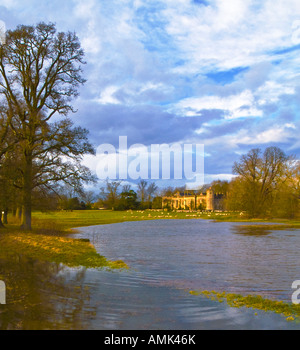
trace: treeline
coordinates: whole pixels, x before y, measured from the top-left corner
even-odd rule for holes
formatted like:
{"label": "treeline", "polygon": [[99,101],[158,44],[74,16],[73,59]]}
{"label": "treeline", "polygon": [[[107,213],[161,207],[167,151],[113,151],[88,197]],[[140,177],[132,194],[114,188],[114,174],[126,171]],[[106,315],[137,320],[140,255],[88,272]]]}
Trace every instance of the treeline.
{"label": "treeline", "polygon": [[160,209],[162,205],[161,197],[159,194],[158,188],[154,182],[149,183],[145,180],[140,180],[136,187],[136,190],[132,189],[131,185],[126,184],[122,186],[122,181],[115,181],[111,182],[107,180],[105,186],[102,187],[100,193],[98,200],[95,204],[96,208],[97,207],[115,210],[142,209]]}
{"label": "treeline", "polygon": [[[300,217],[300,161],[294,156],[287,155],[279,147],[271,146],[263,150],[259,148],[253,148],[246,154],[241,156],[239,160],[233,164],[232,171],[234,178],[230,181],[226,181],[218,180],[197,189],[199,193],[205,193],[209,187],[212,189],[215,197],[215,207],[220,210],[238,212],[250,218],[285,218],[290,219]],[[162,197],[167,196],[171,196],[178,192],[184,192],[185,187],[174,188],[170,187],[160,190],[152,183],[147,186],[146,181],[141,181],[138,187],[137,196],[142,204],[142,208],[162,208]],[[125,193],[120,195],[121,203],[122,199],[126,194],[126,190]],[[148,200],[144,201],[148,194]]]}
{"label": "treeline", "polygon": [[162,197],[167,190],[159,190],[154,182],[149,183],[142,179],[137,185],[135,190],[128,184],[123,185],[121,181],[111,181],[107,180],[103,186],[99,188],[99,191],[85,190],[81,187],[77,189],[68,185],[57,187],[55,194],[48,193],[47,201],[36,198],[36,206],[33,206],[35,210],[49,211],[50,210],[63,210],[67,211],[80,210],[97,210],[101,209],[116,210],[126,210],[130,209],[134,210],[141,209],[160,209],[162,206]]}
{"label": "treeline", "polygon": [[[246,155],[242,155],[239,161],[233,164],[233,174],[235,175],[231,181],[218,180],[195,190],[200,193],[205,193],[209,188],[213,189],[218,210],[231,211],[241,213],[250,218],[269,217],[294,218],[300,215],[300,162],[294,158],[285,155],[283,151],[276,147],[269,147],[263,151],[259,149],[252,149]],[[155,182],[140,180],[134,188],[130,185],[124,184],[120,181],[108,181],[96,192],[77,187],[72,184],[57,186],[55,192],[41,187],[32,192],[32,210],[64,210],[68,211],[79,210],[97,210],[101,209],[116,210],[130,210],[161,209],[163,196],[169,197],[178,192],[184,193],[185,187],[174,187],[158,188]],[[21,216],[21,211],[18,200],[18,192],[11,187],[10,180],[2,187],[1,206],[4,213],[3,222],[6,223],[8,210],[15,216]]]}
{"label": "treeline", "polygon": [[[264,151],[258,148],[251,149],[247,154],[241,156],[239,161],[234,163],[232,170],[234,176],[231,181],[226,181],[218,180],[204,186],[195,190],[200,193],[205,193],[209,187],[212,189],[214,194],[216,207],[218,210],[238,212],[250,218],[270,218],[274,217],[292,219],[300,216],[300,161],[293,156],[288,156],[279,147],[267,147]],[[162,208],[162,198],[165,196],[169,197],[173,195],[177,192],[184,192],[186,187],[168,187],[160,190],[153,182],[148,183],[142,179],[138,184],[136,192],[128,185],[122,186],[120,182],[111,182],[107,181],[106,186],[101,189],[101,194],[94,207],[99,207],[116,210],[135,209],[157,209]]]}

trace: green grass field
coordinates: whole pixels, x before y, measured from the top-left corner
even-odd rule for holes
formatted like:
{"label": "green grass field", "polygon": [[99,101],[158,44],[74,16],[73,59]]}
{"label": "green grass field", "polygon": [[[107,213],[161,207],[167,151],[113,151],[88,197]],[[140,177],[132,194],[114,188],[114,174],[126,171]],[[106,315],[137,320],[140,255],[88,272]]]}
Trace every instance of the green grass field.
{"label": "green grass field", "polygon": [[271,223],[279,223],[282,225],[270,225],[270,228],[278,229],[280,228],[291,227],[300,228],[300,220],[270,219],[249,219],[236,213],[208,213],[181,211],[173,212],[169,212],[161,210],[149,210],[127,211],[93,210],[81,210],[70,212],[65,211],[49,212],[33,212],[33,228],[38,229],[57,228],[63,230],[69,230],[73,228],[88,226],[110,224],[128,221],[179,219],[207,219],[219,221],[228,221],[245,223],[250,222],[259,224],[267,221]]}
{"label": "green grass field", "polygon": [[149,210],[127,211],[96,210],[79,210],[77,211],[69,211],[45,212],[47,213],[37,212],[33,212],[33,226],[36,227],[46,226],[51,224],[59,226],[63,229],[66,230],[74,228],[86,226],[110,224],[128,221],[154,220],[165,219],[181,219],[210,218],[210,214],[204,214],[193,212],[169,212],[161,210]]}

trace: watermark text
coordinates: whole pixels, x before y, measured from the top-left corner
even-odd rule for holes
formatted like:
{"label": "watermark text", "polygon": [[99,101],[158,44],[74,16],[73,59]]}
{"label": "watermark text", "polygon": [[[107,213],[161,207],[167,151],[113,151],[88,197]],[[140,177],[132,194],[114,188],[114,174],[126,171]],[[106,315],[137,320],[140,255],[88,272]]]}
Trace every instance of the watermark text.
{"label": "watermark text", "polygon": [[6,287],[5,282],[0,280],[0,304],[6,304]]}
{"label": "watermark text", "polygon": [[120,136],[118,149],[110,144],[103,144],[98,147],[97,152],[97,166],[96,170],[98,178],[102,180],[108,179],[111,180],[125,180],[130,179],[135,180],[139,179],[148,180],[171,180],[169,179],[180,180],[184,179],[201,185],[204,185],[204,144],[182,144],[178,143],[170,144],[154,144],[147,146],[140,144],[135,144],[128,148],[127,136]]}
{"label": "watermark text", "polygon": [[293,289],[297,289],[293,292],[292,297],[292,303],[295,304],[300,304],[300,280],[295,280],[292,284],[291,288]]}

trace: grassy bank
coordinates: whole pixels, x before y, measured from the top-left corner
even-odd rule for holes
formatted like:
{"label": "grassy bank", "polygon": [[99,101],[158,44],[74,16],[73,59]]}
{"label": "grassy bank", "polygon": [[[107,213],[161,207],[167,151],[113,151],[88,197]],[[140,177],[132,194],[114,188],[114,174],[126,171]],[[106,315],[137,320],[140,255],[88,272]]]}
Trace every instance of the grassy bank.
{"label": "grassy bank", "polygon": [[[60,263],[70,267],[78,267],[120,269],[128,268],[127,264],[121,260],[113,261],[108,261],[105,257],[98,254],[94,246],[87,240],[68,237],[71,231],[74,226],[83,226],[92,224],[93,220],[89,221],[86,217],[81,217],[80,213],[64,213],[65,215],[59,215],[59,213],[50,213],[46,214],[38,213],[33,213],[33,229],[29,232],[24,232],[20,231],[18,221],[9,216],[9,224],[0,230],[0,259],[7,260],[14,258],[16,254],[42,261],[46,261]],[[89,215],[90,219],[94,216]]]}
{"label": "grassy bank", "polygon": [[12,257],[16,255],[23,255],[29,258],[43,261],[47,261],[61,263],[67,266],[72,267],[85,266],[83,267],[94,268],[105,267],[114,269],[127,268],[127,265],[121,261],[109,261],[104,257],[98,254],[94,247],[87,240],[83,240],[57,236],[32,233],[8,233],[6,234],[0,235],[0,242],[1,248],[0,257],[5,258]]}
{"label": "grassy bank", "polygon": [[295,321],[300,322],[300,305],[293,304],[289,303],[285,303],[282,301],[276,301],[264,298],[260,296],[256,295],[248,295],[244,296],[239,294],[211,291],[190,291],[190,294],[197,296],[201,295],[213,300],[220,302],[226,301],[228,305],[232,307],[239,308],[243,307],[250,308],[257,310],[267,311],[274,312],[280,314],[285,317],[287,321]]}

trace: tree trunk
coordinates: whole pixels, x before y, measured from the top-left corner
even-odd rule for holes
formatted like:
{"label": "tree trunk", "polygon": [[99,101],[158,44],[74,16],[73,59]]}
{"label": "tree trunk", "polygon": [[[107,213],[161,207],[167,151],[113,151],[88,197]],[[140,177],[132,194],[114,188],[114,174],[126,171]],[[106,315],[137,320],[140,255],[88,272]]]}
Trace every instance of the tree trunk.
{"label": "tree trunk", "polygon": [[8,209],[5,209],[3,215],[3,224],[6,225],[8,224]]}
{"label": "tree trunk", "polygon": [[31,200],[27,194],[26,194],[23,196],[27,198],[25,199],[24,200],[24,204],[22,208],[22,221],[21,228],[26,231],[31,230]]}
{"label": "tree trunk", "polygon": [[16,216],[19,220],[21,223],[22,215],[22,208],[23,207],[19,206],[16,211]]}
{"label": "tree trunk", "polygon": [[31,230],[31,222],[32,200],[32,159],[30,156],[26,156],[28,157],[25,157],[25,163],[23,177],[24,180],[22,194],[23,194],[22,199],[22,221],[21,228],[24,230]]}
{"label": "tree trunk", "polygon": [[4,228],[5,227],[2,222],[2,210],[0,210],[0,228]]}

